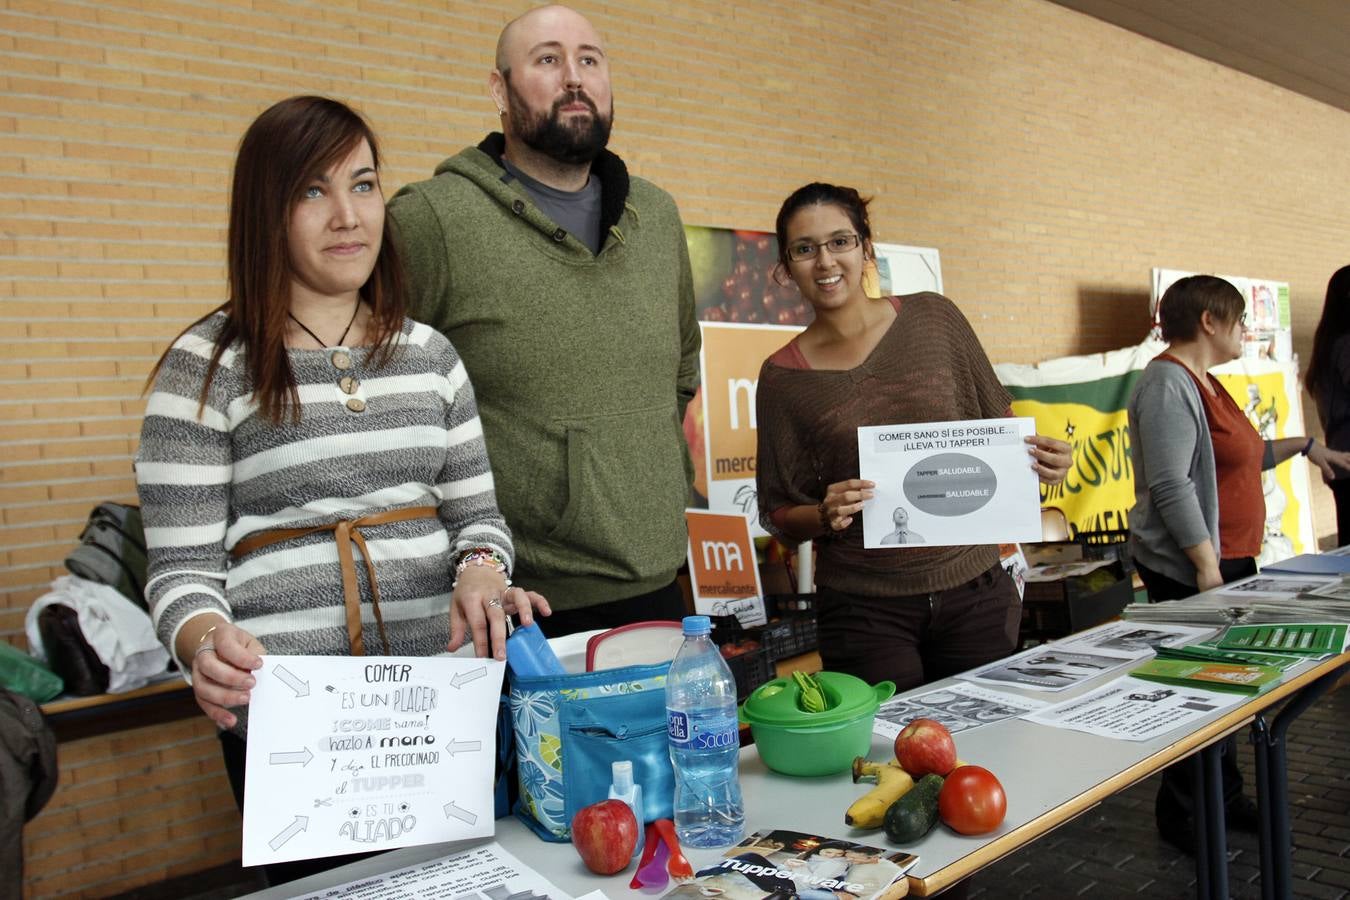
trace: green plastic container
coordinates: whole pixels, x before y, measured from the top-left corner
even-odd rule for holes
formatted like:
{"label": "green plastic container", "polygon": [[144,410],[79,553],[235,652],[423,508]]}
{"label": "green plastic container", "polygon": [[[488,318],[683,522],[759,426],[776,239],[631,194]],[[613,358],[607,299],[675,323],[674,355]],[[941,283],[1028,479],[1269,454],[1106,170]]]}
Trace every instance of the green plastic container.
{"label": "green plastic container", "polygon": [[874,716],[881,703],[893,695],[896,686],[888,680],[872,686],[853,676],[842,673],[822,672],[817,674],[829,707],[820,713],[806,713],[796,705],[799,690],[793,678],[776,678],[754,690],[740,707],[740,720],[749,725],[760,756],[771,771],[794,776],[818,776],[850,771],[854,757],[867,755],[870,749]]}

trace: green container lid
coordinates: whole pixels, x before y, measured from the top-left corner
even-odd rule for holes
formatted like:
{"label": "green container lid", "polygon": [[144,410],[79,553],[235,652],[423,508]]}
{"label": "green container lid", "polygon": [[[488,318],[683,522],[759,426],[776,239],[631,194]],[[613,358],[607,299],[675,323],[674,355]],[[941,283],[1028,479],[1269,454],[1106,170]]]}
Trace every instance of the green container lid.
{"label": "green container lid", "polygon": [[811,713],[801,710],[797,703],[800,690],[793,678],[777,678],[758,687],[747,697],[740,709],[740,720],[745,723],[784,726],[825,726],[855,719],[860,715],[873,713],[882,702],[894,694],[895,684],[884,680],[873,687],[855,676],[834,672],[818,672],[816,676],[826,697],[827,709],[821,712]]}

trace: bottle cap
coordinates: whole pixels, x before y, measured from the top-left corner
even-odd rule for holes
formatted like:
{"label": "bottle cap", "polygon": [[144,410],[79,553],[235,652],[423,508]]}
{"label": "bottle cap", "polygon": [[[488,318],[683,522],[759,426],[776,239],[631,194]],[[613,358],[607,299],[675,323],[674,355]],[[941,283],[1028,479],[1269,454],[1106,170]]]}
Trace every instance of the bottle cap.
{"label": "bottle cap", "polygon": [[628,760],[620,760],[612,763],[612,786],[618,793],[627,793],[633,786],[633,771],[632,762]]}
{"label": "bottle cap", "polygon": [[711,622],[709,617],[705,615],[692,615],[684,617],[683,622],[683,633],[686,637],[706,635],[711,633]]}

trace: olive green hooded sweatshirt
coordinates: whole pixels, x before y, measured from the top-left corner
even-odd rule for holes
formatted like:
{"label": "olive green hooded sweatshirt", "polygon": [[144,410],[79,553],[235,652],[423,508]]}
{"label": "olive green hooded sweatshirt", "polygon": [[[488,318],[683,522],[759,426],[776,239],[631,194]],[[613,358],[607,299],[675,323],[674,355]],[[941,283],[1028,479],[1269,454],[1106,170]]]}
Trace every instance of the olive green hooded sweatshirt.
{"label": "olive green hooded sweatshirt", "polygon": [[444,332],[465,362],[478,402],[500,505],[518,550],[513,582],[544,594],[555,609],[577,608],[639,595],[669,584],[687,553],[683,511],[689,502],[692,471],[682,429],[683,411],[697,388],[700,341],[686,241],[676,206],[668,194],[641,178],[630,178],[620,158],[604,150],[591,167],[602,183],[602,245],[598,255],[547,217],[500,164],[505,139],[498,133],[444,161],[429,180],[406,186],[391,199],[388,212],[411,279],[414,317]]}

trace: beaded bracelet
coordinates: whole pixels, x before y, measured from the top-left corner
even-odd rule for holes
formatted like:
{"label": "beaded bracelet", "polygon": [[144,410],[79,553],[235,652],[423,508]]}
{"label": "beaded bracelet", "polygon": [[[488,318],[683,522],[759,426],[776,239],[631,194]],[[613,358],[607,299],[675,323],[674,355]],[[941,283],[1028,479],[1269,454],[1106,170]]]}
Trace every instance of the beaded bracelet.
{"label": "beaded bracelet", "polygon": [[832,526],[826,502],[822,501],[817,506],[820,523],[823,530],[822,538],[833,538],[837,533]]}
{"label": "beaded bracelet", "polygon": [[471,566],[490,566],[505,578],[506,586],[511,585],[507,563],[499,552],[494,549],[486,547],[476,547],[466,551],[461,555],[455,567],[455,578],[452,584],[452,589],[456,588],[460,576]]}

